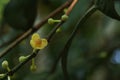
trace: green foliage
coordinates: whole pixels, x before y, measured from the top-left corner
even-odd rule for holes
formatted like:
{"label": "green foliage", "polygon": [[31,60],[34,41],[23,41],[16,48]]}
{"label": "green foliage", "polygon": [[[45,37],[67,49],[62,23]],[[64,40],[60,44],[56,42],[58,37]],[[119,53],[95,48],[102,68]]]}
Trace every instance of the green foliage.
{"label": "green foliage", "polygon": [[[113,56],[114,52],[118,47],[119,49],[120,40],[119,35],[120,37],[120,21],[118,21],[120,18],[120,1],[116,1],[114,5],[114,0],[93,0],[93,4],[91,2],[92,0],[78,0],[77,4],[75,6],[72,10],[69,16],[65,16],[66,21],[63,25],[59,26],[61,30],[60,32],[55,33],[55,35],[50,40],[48,45],[45,49],[40,51],[39,53],[35,58],[35,64],[31,68],[36,70],[35,72],[31,72],[30,69],[31,61],[20,67],[18,71],[16,71],[14,75],[13,80],[64,80],[66,74],[63,74],[63,72],[62,68],[67,69],[70,80],[111,80],[119,80],[120,68],[118,67],[120,67],[119,63],[116,64],[111,61],[111,57]],[[26,55],[30,55],[33,49],[31,48],[30,43],[30,38],[28,37],[29,38],[25,39],[21,42],[15,47],[11,48],[11,49],[5,57],[1,58],[0,59],[1,64],[4,59],[8,60],[10,68],[11,69],[20,63],[20,64],[30,57],[23,56]],[[42,20],[44,14],[44,17],[48,15],[51,10],[55,9],[66,1],[64,0],[44,0],[47,2],[43,3],[42,0],[38,3],[39,6],[38,11],[39,11],[37,15],[36,22],[38,22]],[[40,36],[43,37],[48,37],[49,32],[51,32],[53,28],[54,30],[55,28],[57,23],[50,25],[46,22],[47,25],[42,26],[37,32],[43,35]],[[8,39],[13,37],[18,34],[19,34],[19,29],[14,29],[14,31],[8,29],[8,26],[4,26],[6,31],[1,35],[8,38],[4,41],[9,41]],[[86,12],[94,3],[97,8],[97,11],[93,14],[91,16],[87,16],[83,22],[78,22],[86,13]],[[17,10],[19,14],[19,9],[15,6],[16,10],[11,11],[13,9],[8,9],[14,14],[9,14],[10,21],[17,23],[17,22],[24,25],[24,21],[23,24],[20,19],[16,19],[14,15]],[[5,6],[8,2],[8,0],[0,0],[0,22],[2,18],[2,13],[5,7]],[[22,10],[21,11],[27,10],[28,9],[24,9],[26,5],[25,4],[23,8],[23,3],[28,1],[29,3],[29,0],[25,1],[26,0],[15,0],[17,3],[17,7],[19,4],[21,8],[22,5]],[[58,13],[55,17],[50,17],[56,20],[60,20],[58,23],[62,22],[61,21],[61,16],[64,15],[64,11],[61,11],[59,15]],[[57,62],[57,67],[55,68],[53,66],[62,51],[64,53],[62,58]],[[78,27],[74,34],[72,38],[70,38],[71,35],[76,26]],[[30,14],[35,12],[30,9],[30,13],[29,11],[25,11],[25,13]],[[2,69],[1,65],[0,67],[0,73],[5,73],[6,71]],[[52,73],[52,72],[52,68],[54,68],[56,72]],[[5,33],[9,34],[9,36],[6,36]],[[62,59],[63,64],[62,66],[61,61]],[[67,46],[65,46],[67,42],[68,43]],[[20,15],[16,14],[20,17],[21,19]],[[10,30],[11,32],[13,34],[10,34]],[[6,49],[7,45],[6,47],[2,49]],[[64,60],[67,59],[67,62]],[[64,55],[67,54],[68,52],[68,55]],[[20,1],[21,3],[18,2]],[[32,15],[27,15],[30,16]],[[68,57],[63,57],[66,56]]]}
{"label": "green foliage", "polygon": [[[115,8],[115,2],[117,1],[109,0],[95,0],[96,5],[99,9],[101,11],[108,16],[109,16],[116,19],[120,20],[120,17],[117,12]],[[119,2],[118,1],[118,3],[119,3]],[[109,4],[108,5],[108,3],[109,3]]]}
{"label": "green foliage", "polygon": [[9,1],[10,0],[0,0],[0,24],[3,16],[3,11],[5,6]]}

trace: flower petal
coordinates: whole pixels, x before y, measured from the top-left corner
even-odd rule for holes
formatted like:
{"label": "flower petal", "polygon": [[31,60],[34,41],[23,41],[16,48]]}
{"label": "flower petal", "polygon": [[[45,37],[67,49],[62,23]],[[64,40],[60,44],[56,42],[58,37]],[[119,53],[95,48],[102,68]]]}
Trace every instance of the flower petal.
{"label": "flower petal", "polygon": [[35,40],[40,39],[40,35],[38,33],[34,33],[32,36],[32,40],[34,41]]}
{"label": "flower petal", "polygon": [[44,47],[45,46],[41,46],[41,45],[35,48],[36,49],[43,49]]}
{"label": "flower petal", "polygon": [[34,33],[32,36],[32,37],[30,41],[30,46],[31,44],[32,48],[37,49],[42,49],[47,46],[48,42],[46,39],[40,39],[40,37],[38,33]]}
{"label": "flower petal", "polygon": [[36,49],[42,49],[46,47],[48,43],[49,42],[45,39],[40,39],[42,40],[42,44],[36,47]]}
{"label": "flower petal", "polygon": [[35,42],[32,40],[30,40],[30,45],[33,47],[31,48],[35,48]]}
{"label": "flower petal", "polygon": [[48,45],[48,41],[45,39],[41,39],[42,41],[42,46],[46,47]]}

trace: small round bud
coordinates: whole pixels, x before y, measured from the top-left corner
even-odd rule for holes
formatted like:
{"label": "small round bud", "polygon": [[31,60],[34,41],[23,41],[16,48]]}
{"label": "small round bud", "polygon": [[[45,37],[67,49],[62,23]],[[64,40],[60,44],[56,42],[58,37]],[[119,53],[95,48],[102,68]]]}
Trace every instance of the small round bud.
{"label": "small round bud", "polygon": [[61,28],[58,28],[56,31],[56,33],[60,32],[61,30]]}
{"label": "small round bud", "polygon": [[23,62],[29,57],[25,56],[20,56],[19,58],[19,62]]}
{"label": "small round bud", "polygon": [[3,78],[5,75],[6,74],[0,74],[0,78]]}
{"label": "small round bud", "polygon": [[54,19],[53,18],[49,18],[48,21],[49,24],[54,24]]}
{"label": "small round bud", "polygon": [[101,52],[99,56],[101,58],[106,58],[107,57],[107,53],[105,52]]}
{"label": "small round bud", "polygon": [[8,68],[8,64],[9,65],[7,60],[4,60],[2,63],[2,67],[6,69]]}
{"label": "small round bud", "polygon": [[35,70],[36,72],[37,66],[35,65],[31,65],[30,68],[30,70],[34,72]]}
{"label": "small round bud", "polygon": [[8,76],[8,80],[11,80],[11,76]]}
{"label": "small round bud", "polygon": [[68,10],[66,7],[64,10],[64,12],[65,14]]}
{"label": "small round bud", "polygon": [[63,21],[66,21],[68,18],[68,16],[66,15],[64,15],[61,17]]}

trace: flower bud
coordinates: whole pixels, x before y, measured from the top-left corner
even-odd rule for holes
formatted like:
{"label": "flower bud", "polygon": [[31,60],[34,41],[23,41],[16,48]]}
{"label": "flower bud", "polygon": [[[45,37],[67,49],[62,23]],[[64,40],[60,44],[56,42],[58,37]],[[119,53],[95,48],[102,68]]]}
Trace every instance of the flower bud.
{"label": "flower bud", "polygon": [[27,56],[20,56],[19,58],[19,62],[23,62],[29,57]]}
{"label": "flower bud", "polygon": [[68,18],[68,16],[66,15],[64,15],[60,18],[64,21],[66,21]]}
{"label": "flower bud", "polygon": [[56,31],[56,33],[60,32],[61,30],[61,28],[58,28]]}
{"label": "flower bud", "polygon": [[49,18],[48,21],[49,24],[54,24],[54,19],[53,18]]}
{"label": "flower bud", "polygon": [[7,59],[6,61],[5,59],[2,63],[2,67],[5,69],[7,69],[9,64],[8,63]]}
{"label": "flower bud", "polygon": [[61,22],[61,20],[54,20],[53,18],[49,18],[48,21],[49,24],[52,24]]}
{"label": "flower bud", "polygon": [[35,70],[36,72],[37,66],[35,65],[31,65],[30,68],[30,70],[34,72]]}
{"label": "flower bud", "polygon": [[66,7],[64,10],[64,12],[65,14],[68,10]]}
{"label": "flower bud", "polygon": [[0,74],[0,78],[3,78],[5,75],[6,74]]}

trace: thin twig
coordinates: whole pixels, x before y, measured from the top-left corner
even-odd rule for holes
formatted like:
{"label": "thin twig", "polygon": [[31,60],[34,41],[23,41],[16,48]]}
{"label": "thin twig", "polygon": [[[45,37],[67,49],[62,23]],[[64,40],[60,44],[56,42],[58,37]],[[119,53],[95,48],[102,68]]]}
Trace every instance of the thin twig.
{"label": "thin twig", "polygon": [[[52,30],[54,31],[50,31],[52,32],[47,36],[49,36],[48,38],[48,42],[54,33],[55,34],[56,31],[54,30],[57,30],[60,26],[61,25],[65,22],[61,20],[62,22],[57,24],[57,26]],[[64,14],[69,15],[73,8],[77,2],[79,0],[73,0],[71,4],[68,8],[67,12]]]}
{"label": "thin twig", "polygon": [[23,34],[23,35],[19,37],[19,38],[14,41],[13,40],[13,44],[12,42],[6,49],[5,47],[5,51],[4,49],[0,54],[0,58],[2,58],[4,56],[18,44],[23,40],[28,37],[28,36],[36,31],[44,25],[50,17],[53,17],[58,14],[65,8],[71,4],[72,0],[68,0],[67,2],[58,8],[44,19],[37,25],[32,28],[31,28],[27,31],[24,33]]}
{"label": "thin twig", "polygon": [[6,73],[5,76],[0,80],[4,80],[7,76],[11,76],[17,71],[25,64],[33,58],[38,54],[39,50],[38,50],[34,52],[25,60],[25,61],[20,63],[12,69],[11,70],[11,71]]}
{"label": "thin twig", "polygon": [[0,46],[0,48],[2,48],[8,45],[21,36],[21,34],[18,35],[11,39],[7,41],[3,42],[2,43]]}
{"label": "thin twig", "polygon": [[[53,74],[55,72],[57,64],[62,55],[60,54],[57,59],[57,61],[56,59],[51,69],[50,73]],[[79,0],[73,0],[73,1],[69,7],[66,13],[64,14],[69,15],[73,8],[77,2]],[[56,33],[54,32],[50,33],[52,34]],[[57,30],[58,27],[60,26],[56,27]],[[64,23],[63,20],[62,22]],[[58,25],[59,25],[59,24],[58,23]]]}
{"label": "thin twig", "polygon": [[[87,18],[91,15],[92,15],[92,13],[96,11],[96,7],[94,6],[92,6],[82,17],[81,19],[80,17],[80,19],[76,25],[76,27],[69,38],[64,48],[63,49],[63,50],[59,55],[57,59],[53,65],[52,69],[51,69],[50,73],[54,73],[55,70],[58,62],[62,56],[65,56],[63,55],[67,56],[67,51],[65,50],[68,50],[72,41],[73,38],[77,31],[78,30],[80,30],[78,28],[80,27],[77,25],[81,25],[84,24]],[[66,70],[65,73],[66,75]],[[63,59],[62,61],[64,61]],[[63,64],[64,64],[64,63],[63,62]],[[65,65],[66,65],[66,64],[65,63]],[[65,69],[64,68],[64,70],[65,70]]]}
{"label": "thin twig", "polygon": [[72,41],[75,36],[75,35],[79,29],[79,26],[83,25],[90,16],[97,10],[96,6],[92,6],[89,10],[88,8],[88,11],[84,14],[82,18],[80,18],[80,19],[77,23],[72,33],[68,39],[68,40],[65,45],[65,46],[62,51],[61,54],[63,54],[61,58],[61,62],[64,76],[66,80],[69,80],[67,69],[67,58],[69,49],[72,43]]}
{"label": "thin twig", "polygon": [[64,22],[65,21],[61,21],[61,22],[57,24],[49,34],[47,38],[48,42],[50,42],[50,41],[55,33],[56,33],[56,31]]}
{"label": "thin twig", "polygon": [[[0,80],[4,80],[7,76],[11,75],[10,76],[12,75],[17,71],[26,63],[36,56],[40,50],[35,51],[37,52],[32,52],[32,53],[24,62],[20,63],[12,69],[11,70],[10,72],[7,72],[5,76],[3,76],[5,77]],[[56,26],[49,34],[48,38],[47,39],[50,43],[50,39],[54,36],[55,32],[64,22],[63,21],[57,25]]]}
{"label": "thin twig", "polygon": [[[30,55],[24,62],[20,63],[16,66],[9,72],[7,72],[5,76],[2,80],[4,80],[8,75],[12,75],[22,67],[22,66],[33,58],[37,56],[37,55],[40,50],[36,50],[38,51],[34,52],[31,54]],[[57,24],[55,28],[50,32],[48,36],[47,40],[49,43],[51,39],[54,35],[56,31],[63,23],[62,21],[61,23]]]}
{"label": "thin twig", "polygon": [[71,4],[66,13],[66,15],[70,15],[68,14],[70,13],[77,2],[79,0],[73,0],[72,4]]}

